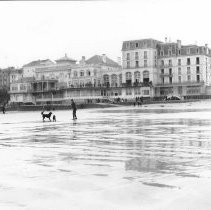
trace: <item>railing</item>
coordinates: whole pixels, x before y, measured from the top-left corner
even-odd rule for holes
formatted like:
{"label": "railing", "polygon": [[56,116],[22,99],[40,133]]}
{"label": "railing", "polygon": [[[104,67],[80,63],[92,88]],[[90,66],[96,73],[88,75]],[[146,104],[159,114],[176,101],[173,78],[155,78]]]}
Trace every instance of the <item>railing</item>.
{"label": "railing", "polygon": [[129,84],[131,83],[122,83],[122,86],[120,87],[148,87],[152,86],[152,82],[151,81],[149,82],[136,82]]}
{"label": "railing", "polygon": [[158,66],[161,68],[170,68],[174,66],[171,64],[163,64],[165,65],[161,64]]}
{"label": "railing", "polygon": [[171,73],[160,73],[160,77],[165,77],[166,76],[173,77],[173,74]]}
{"label": "railing", "polygon": [[161,87],[174,86],[196,86],[203,85],[206,83],[203,81],[198,81],[200,82],[195,81],[189,82],[185,81],[187,82],[183,82],[179,83],[181,82],[171,83],[158,83],[153,86],[157,87]]}

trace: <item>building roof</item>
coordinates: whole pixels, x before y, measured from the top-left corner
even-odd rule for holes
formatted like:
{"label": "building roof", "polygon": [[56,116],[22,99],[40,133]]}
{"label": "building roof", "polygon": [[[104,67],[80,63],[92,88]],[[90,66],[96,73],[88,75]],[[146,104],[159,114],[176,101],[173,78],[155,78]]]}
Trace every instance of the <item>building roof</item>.
{"label": "building roof", "polygon": [[162,43],[163,42],[150,38],[146,39],[134,40],[125,41],[123,42],[122,47],[122,51],[133,50],[137,49],[152,48],[156,48],[156,47],[158,43]]}
{"label": "building roof", "polygon": [[66,53],[65,56],[61,58],[56,60],[56,62],[68,61],[69,62],[76,62],[76,60],[68,57]]}
{"label": "building roof", "polygon": [[24,65],[23,67],[28,67],[39,66],[51,63],[53,63],[50,59],[46,59],[42,60],[38,59],[40,60],[36,60]]}
{"label": "building roof", "polygon": [[87,60],[86,59],[86,64],[93,64],[102,65],[114,67],[120,67],[120,65],[116,62],[109,58],[105,55],[99,56],[101,55],[95,55],[93,56]]}

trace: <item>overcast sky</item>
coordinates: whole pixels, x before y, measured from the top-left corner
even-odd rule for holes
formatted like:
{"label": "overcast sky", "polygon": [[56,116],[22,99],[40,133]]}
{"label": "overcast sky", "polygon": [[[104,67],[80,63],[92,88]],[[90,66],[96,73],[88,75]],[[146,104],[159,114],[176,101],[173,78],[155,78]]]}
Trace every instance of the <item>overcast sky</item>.
{"label": "overcast sky", "polygon": [[163,41],[167,37],[174,41],[181,39],[183,44],[192,44],[196,43],[200,45],[208,43],[211,48],[211,5],[208,0],[136,0],[125,0],[113,1],[108,1],[39,1],[35,2],[29,1],[8,1],[0,2],[0,67],[15,66],[19,67],[33,60],[49,58],[53,60],[62,57],[66,53],[71,57],[78,60],[84,55],[88,58],[96,54],[106,54],[115,61],[121,54],[121,45],[124,40],[129,40],[147,38],[152,38]]}

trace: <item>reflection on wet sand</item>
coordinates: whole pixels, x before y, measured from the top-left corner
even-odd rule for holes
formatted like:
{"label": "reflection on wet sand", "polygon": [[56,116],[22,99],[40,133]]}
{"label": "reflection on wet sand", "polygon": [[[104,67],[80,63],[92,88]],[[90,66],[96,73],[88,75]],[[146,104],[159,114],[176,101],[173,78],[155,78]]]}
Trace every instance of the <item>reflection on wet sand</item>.
{"label": "reflection on wet sand", "polygon": [[[26,183],[30,182],[32,195],[39,188],[44,195],[46,189],[49,194],[55,192],[60,194],[58,203],[67,204],[71,198],[65,194],[74,196],[75,209],[84,209],[77,194],[73,189],[82,193],[90,192],[103,203],[110,199],[102,193],[107,191],[109,186],[110,193],[116,191],[121,194],[122,187],[128,187],[126,196],[133,194],[134,186],[137,191],[144,189],[142,196],[150,197],[148,189],[158,193],[158,189],[178,190],[183,191],[183,185],[187,189],[192,189],[191,182],[197,179],[197,182],[204,181],[205,177],[210,179],[211,161],[211,127],[210,110],[190,109],[183,110],[175,109],[157,109],[147,110],[142,108],[134,109],[130,108],[117,108],[98,110],[82,110],[77,121],[43,122],[37,117],[36,112],[30,113],[11,113],[0,122],[1,126],[0,140],[1,160],[7,159],[7,161],[0,161],[1,172],[0,179],[7,190],[7,197],[0,199],[0,209],[2,203],[12,202],[14,207],[17,200],[6,199],[12,194],[19,192],[22,196],[26,195],[28,187]],[[31,196],[31,205],[25,199],[20,199],[22,204],[30,207],[34,202]],[[65,110],[57,113],[59,119],[63,119],[66,114]],[[138,209],[139,204],[138,200],[134,200],[134,205],[131,209]],[[112,198],[110,207],[105,205],[105,209],[114,209]],[[122,209],[121,203],[117,198],[118,209]],[[80,183],[74,189],[70,187],[76,183]],[[46,204],[45,208],[50,210],[51,204]],[[100,209],[93,203],[92,209]],[[154,209],[152,206],[145,209]],[[211,181],[207,184],[211,187]],[[0,188],[4,192],[4,188]]]}

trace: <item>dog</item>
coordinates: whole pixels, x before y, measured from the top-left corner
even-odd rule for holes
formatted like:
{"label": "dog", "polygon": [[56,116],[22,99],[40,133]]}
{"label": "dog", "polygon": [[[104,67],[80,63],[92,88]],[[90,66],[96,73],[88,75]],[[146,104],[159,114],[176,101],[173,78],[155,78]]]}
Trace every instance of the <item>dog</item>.
{"label": "dog", "polygon": [[56,122],[56,115],[53,115],[53,122]]}
{"label": "dog", "polygon": [[46,118],[50,119],[48,120],[51,121],[51,118],[52,112],[47,113],[49,114],[44,114],[42,111],[41,114],[44,122],[45,117]]}

